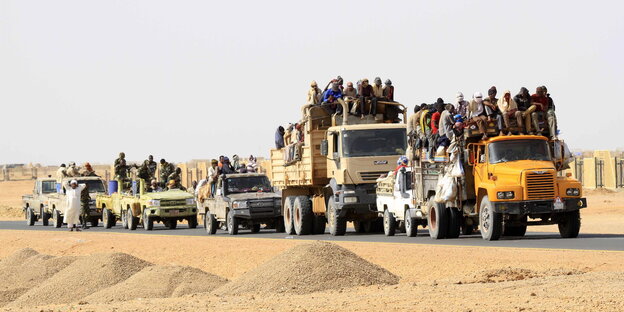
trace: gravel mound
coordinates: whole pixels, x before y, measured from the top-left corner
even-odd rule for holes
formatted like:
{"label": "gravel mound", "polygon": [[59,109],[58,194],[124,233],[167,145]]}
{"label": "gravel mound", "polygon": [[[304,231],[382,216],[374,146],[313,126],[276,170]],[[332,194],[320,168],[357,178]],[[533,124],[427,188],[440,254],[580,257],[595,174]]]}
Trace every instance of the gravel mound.
{"label": "gravel mound", "polygon": [[286,251],[237,279],[216,290],[215,294],[231,294],[258,293],[262,294],[281,293],[303,294],[332,289],[339,289],[351,287],[384,284],[397,284],[400,278],[380,266],[370,263],[347,249],[334,244],[318,241],[313,243],[298,245]]}
{"label": "gravel mound", "polygon": [[179,297],[187,294],[209,292],[224,284],[228,281],[220,277],[203,271],[199,269],[185,266],[149,266],[120,283],[92,294],[82,299],[81,301],[92,303],[107,303],[117,301],[124,301],[141,298],[158,298]]}
{"label": "gravel mound", "polygon": [[26,249],[17,252],[4,260],[0,266],[0,308],[16,299],[33,287],[41,283],[63,269],[76,260],[76,257],[69,256],[65,257],[55,257],[48,255],[41,254],[31,249]]}
{"label": "gravel mound", "polygon": [[31,307],[43,305],[71,303],[79,300],[93,293],[123,281],[144,268],[152,264],[130,255],[122,253],[113,253],[111,254],[97,254],[78,258],[62,270],[52,276],[38,285],[32,288],[7,306],[8,307]]}
{"label": "gravel mound", "polygon": [[460,281],[461,284],[488,283],[497,283],[511,281],[516,281],[534,278],[538,278],[551,276],[574,275],[586,273],[578,270],[563,270],[559,269],[555,270],[537,271],[521,268],[506,267],[506,268],[486,270],[480,271],[475,273],[467,279]]}

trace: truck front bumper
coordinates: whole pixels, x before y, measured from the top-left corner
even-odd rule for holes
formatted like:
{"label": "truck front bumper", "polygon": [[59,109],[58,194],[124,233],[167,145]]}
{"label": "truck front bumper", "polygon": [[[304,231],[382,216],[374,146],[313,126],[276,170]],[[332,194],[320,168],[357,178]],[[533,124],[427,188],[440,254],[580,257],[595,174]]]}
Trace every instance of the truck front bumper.
{"label": "truck front bumper", "polygon": [[530,214],[535,214],[554,213],[572,211],[587,207],[586,198],[568,198],[566,199],[562,199],[563,205],[563,209],[555,209],[554,201],[550,200],[527,201],[517,202],[493,202],[494,211],[498,213],[521,215]]}
{"label": "truck front bumper", "polygon": [[335,204],[340,211],[339,216],[348,218],[349,219],[361,219],[356,216],[364,216],[372,218],[376,218],[378,215],[376,204],[376,184],[364,184],[360,185],[344,185],[341,193],[336,197],[338,200]]}
{"label": "truck front bumper", "polygon": [[193,206],[183,206],[161,207],[149,207],[145,208],[151,216],[156,216],[162,218],[182,218],[192,216],[197,214],[197,208],[194,204]]}
{"label": "truck front bumper", "polygon": [[277,206],[271,207],[262,207],[240,208],[234,209],[234,216],[237,218],[251,220],[266,220],[278,218],[282,216],[281,211],[281,207]]}

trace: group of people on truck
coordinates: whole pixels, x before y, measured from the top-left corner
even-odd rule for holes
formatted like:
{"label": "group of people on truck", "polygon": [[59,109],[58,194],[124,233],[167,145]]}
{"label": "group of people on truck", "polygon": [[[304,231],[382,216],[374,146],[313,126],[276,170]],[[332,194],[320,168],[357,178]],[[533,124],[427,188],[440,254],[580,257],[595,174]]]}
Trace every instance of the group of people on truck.
{"label": "group of people on truck", "polygon": [[[383,85],[380,77],[375,77],[373,85],[369,84],[369,80],[366,77],[358,81],[355,88],[353,82],[348,82],[345,88],[343,84],[343,79],[340,75],[331,80],[322,91],[317,85],[316,81],[312,81],[307,96],[306,104],[312,106],[321,106],[331,115],[337,114],[339,115],[343,114],[343,103],[347,106],[349,111],[347,113],[358,116],[362,118],[366,115],[371,115],[374,117],[377,113],[377,106],[378,101],[385,101],[394,102],[394,87],[390,79],[387,79]],[[391,109],[384,113],[391,119],[396,119]]]}
{"label": "group of people on truck", "polygon": [[[495,122],[498,135],[527,134],[543,135],[545,131],[552,140],[557,138],[557,122],[554,103],[545,86],[538,86],[535,93],[531,95],[527,89],[522,87],[517,95],[512,97],[511,92],[506,90],[501,98],[497,98],[497,89],[494,85],[488,91],[488,96],[484,98],[481,92],[475,92],[470,102],[466,101],[462,92],[457,92],[455,104],[445,103],[441,97],[433,104],[424,103],[414,108],[414,113],[408,119],[407,130],[415,148],[427,148],[427,154],[431,160],[439,147],[448,147],[455,136],[462,136],[466,127],[476,127],[483,140],[488,138],[488,134],[486,128],[489,121]],[[546,128],[542,128],[539,122],[543,120]]]}
{"label": "group of people on truck", "polygon": [[[181,168],[175,166],[175,164],[167,162],[164,158],[160,160],[160,170],[159,172],[160,182],[157,178],[157,173],[158,165],[154,160],[153,154],[151,155],[139,165],[134,164],[128,165],[125,158],[125,153],[121,152],[118,157],[114,162],[115,181],[116,180],[122,181],[123,184],[129,184],[129,174],[131,169],[135,168],[137,171],[137,177],[150,184],[146,187],[146,191],[151,192],[158,192],[167,189],[180,189],[185,190],[181,183],[182,176],[182,172]],[[123,185],[119,187],[126,187]]]}

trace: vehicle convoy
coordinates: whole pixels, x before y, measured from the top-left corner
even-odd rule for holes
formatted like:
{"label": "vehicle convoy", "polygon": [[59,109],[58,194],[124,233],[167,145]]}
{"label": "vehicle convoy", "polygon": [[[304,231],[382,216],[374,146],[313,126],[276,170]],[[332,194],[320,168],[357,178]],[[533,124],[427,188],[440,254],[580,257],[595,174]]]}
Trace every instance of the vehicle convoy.
{"label": "vehicle convoy", "polygon": [[274,192],[267,176],[263,174],[249,173],[245,174],[232,174],[224,175],[220,178],[221,182],[213,198],[206,198],[201,204],[203,208],[199,213],[203,218],[207,234],[215,234],[218,228],[226,227],[230,235],[237,235],[240,227],[250,229],[252,233],[258,233],[263,224],[268,228],[274,228],[278,232],[284,232],[284,227],[281,206],[281,196]]}
{"label": "vehicle convoy", "polygon": [[[162,222],[168,229],[176,229],[178,221],[187,220],[189,228],[196,228],[198,223],[197,220],[197,209],[193,194],[178,189],[174,189],[158,192],[148,192],[143,179],[136,179],[131,182],[132,188],[121,187],[120,191],[111,190],[108,194],[101,194],[96,197],[96,206],[102,210],[102,218],[105,228],[108,229],[115,225],[117,221],[121,220],[124,228],[132,230],[136,230],[138,225],[142,225],[145,230],[152,230],[155,222]],[[116,185],[125,185],[122,180],[118,180]]]}
{"label": "vehicle convoy", "polygon": [[[396,228],[397,220],[405,222],[406,231],[410,237],[416,234],[415,225],[428,225],[430,236],[435,239],[455,238],[462,234],[471,234],[478,227],[484,240],[496,240],[503,236],[524,236],[528,225],[539,225],[558,224],[560,235],[565,238],[577,237],[580,229],[580,209],[587,206],[586,199],[582,197],[582,187],[580,181],[558,173],[566,168],[571,156],[565,144],[559,140],[549,140],[546,136],[526,135],[497,136],[483,140],[476,131],[468,130],[465,135],[449,147],[450,156],[427,158],[425,152],[416,149],[412,156],[411,166],[378,181],[378,207],[384,214],[384,224]],[[389,228],[385,234],[392,235],[394,230]]]}
{"label": "vehicle convoy", "polygon": [[24,195],[22,197],[23,209],[27,225],[32,226],[34,225],[36,221],[41,220],[44,226],[48,226],[51,216],[48,212],[48,195],[56,193],[56,180],[52,178],[37,178],[35,182],[32,194]]}
{"label": "vehicle convoy", "polygon": [[[393,169],[397,158],[405,153],[407,144],[404,106],[400,103],[378,101],[377,115],[362,119],[358,116],[344,115],[331,115],[321,106],[303,106],[300,124],[299,140],[280,149],[270,150],[270,180],[282,193],[282,209],[286,233],[300,235],[325,233],[326,222],[332,235],[345,235],[347,221],[353,221],[358,232],[381,230],[381,225],[376,206],[375,181],[381,175]],[[403,113],[402,122],[396,118],[389,119],[384,112],[399,111]],[[348,107],[343,104],[343,112],[349,112]]]}
{"label": "vehicle convoy", "polygon": [[65,192],[65,188],[71,180],[76,180],[80,184],[86,184],[91,198],[89,202],[89,212],[88,221],[93,227],[97,226],[102,217],[101,211],[95,207],[95,197],[106,192],[104,180],[99,177],[75,177],[62,179],[61,193],[56,192],[56,180],[47,178],[36,180],[32,196],[28,195],[23,197],[27,221],[28,225],[33,225],[38,219],[42,220],[43,225],[48,225],[51,218],[56,228],[60,228],[63,224],[63,218],[67,203]]}

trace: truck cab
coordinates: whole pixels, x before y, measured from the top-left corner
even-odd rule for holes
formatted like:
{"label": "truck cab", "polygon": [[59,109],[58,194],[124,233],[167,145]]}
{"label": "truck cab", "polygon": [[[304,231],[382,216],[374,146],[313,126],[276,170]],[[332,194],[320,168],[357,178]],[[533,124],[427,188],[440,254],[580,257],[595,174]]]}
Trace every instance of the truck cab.
{"label": "truck cab", "polygon": [[234,235],[238,234],[239,226],[248,229],[253,233],[259,232],[261,225],[265,224],[267,228],[274,228],[278,232],[283,232],[284,228],[281,211],[281,196],[274,192],[267,175],[254,173],[230,174],[220,176],[220,184],[214,197],[205,199],[202,204],[204,208],[200,213],[203,217],[205,226],[208,234],[215,234],[217,229],[221,227],[227,228],[229,234]]}
{"label": "truck cab", "polygon": [[22,196],[23,208],[27,225],[33,226],[40,218],[44,226],[48,226],[51,216],[48,211],[48,195],[56,193],[56,180],[52,178],[37,178],[35,181],[32,193]]}

